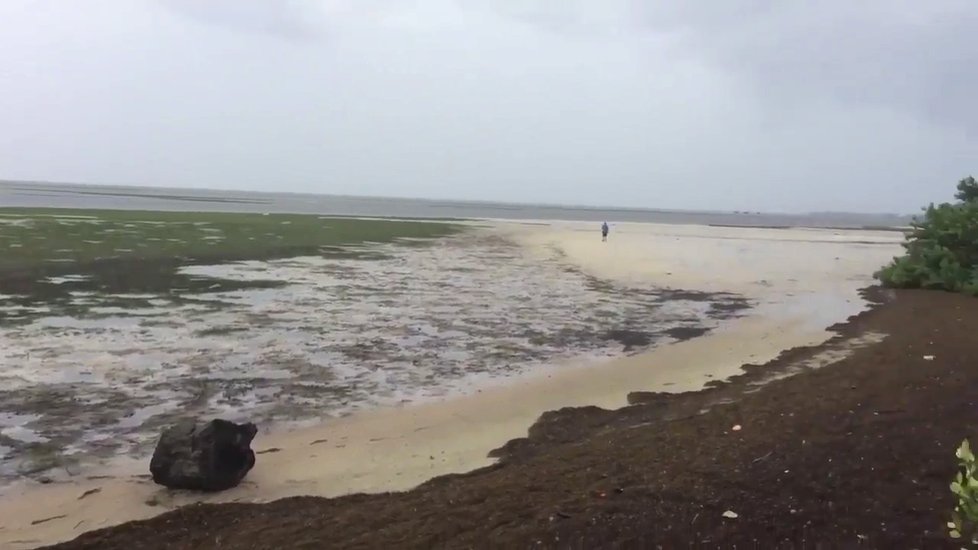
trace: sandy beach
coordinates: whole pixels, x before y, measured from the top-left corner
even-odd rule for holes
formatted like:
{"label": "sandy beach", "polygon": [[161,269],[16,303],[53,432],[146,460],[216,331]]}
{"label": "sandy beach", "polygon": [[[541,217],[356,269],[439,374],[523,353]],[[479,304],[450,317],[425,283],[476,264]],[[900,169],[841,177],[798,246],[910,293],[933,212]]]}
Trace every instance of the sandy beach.
{"label": "sandy beach", "polygon": [[[605,361],[567,359],[557,368],[541,368],[497,384],[487,385],[468,395],[364,412],[289,431],[264,431],[256,437],[257,465],[240,487],[220,494],[205,496],[169,492],[148,481],[146,461],[118,461],[105,468],[78,473],[66,481],[42,485],[31,481],[8,488],[0,501],[0,547],[29,548],[71,539],[85,531],[145,518],[194,502],[263,502],[298,495],[326,496],[406,490],[439,475],[467,472],[493,463],[490,453],[514,439],[526,436],[528,428],[546,411],[591,405],[607,409],[623,407],[632,392],[686,392],[740,373],[742,364],[765,364],[787,349],[820,344],[832,335],[825,329],[866,308],[857,291],[871,283],[873,271],[899,252],[902,233],[813,229],[760,229],[623,223],[613,226],[609,242],[603,244],[593,224],[550,222],[544,224],[498,223],[488,230],[519,243],[531,254],[559,254],[567,266],[600,279],[692,291],[736,293],[754,305],[743,317],[725,321],[704,336],[657,346],[646,352]],[[821,358],[827,363],[845,358],[848,347]]]}

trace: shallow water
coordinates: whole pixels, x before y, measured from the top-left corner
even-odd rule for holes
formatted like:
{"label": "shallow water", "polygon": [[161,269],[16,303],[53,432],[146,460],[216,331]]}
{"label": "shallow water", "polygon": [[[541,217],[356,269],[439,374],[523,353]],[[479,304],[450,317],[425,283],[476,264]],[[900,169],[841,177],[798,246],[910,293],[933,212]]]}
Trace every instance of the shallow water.
{"label": "shallow water", "polygon": [[[8,476],[56,466],[67,457],[86,458],[149,452],[161,428],[183,414],[260,422],[297,421],[348,414],[360,409],[411,402],[467,392],[572,358],[613,356],[716,325],[718,316],[728,316],[747,304],[735,296],[666,292],[651,288],[618,288],[568,268],[557,255],[542,258],[492,234],[472,233],[420,247],[381,245],[366,248],[378,254],[297,258],[181,268],[184,276],[227,281],[280,281],[288,284],[270,288],[216,284],[213,292],[95,296],[86,292],[71,293],[78,315],[34,313],[26,322],[5,328],[0,362],[0,443],[5,449],[0,474]],[[139,301],[140,307],[98,307],[98,299]]]}
{"label": "shallow water", "polygon": [[[448,200],[434,200],[339,196],[308,194],[110,186],[0,181],[0,203],[8,206],[38,208],[74,208],[177,211],[276,212],[367,217],[474,218],[538,220],[569,220],[603,222],[639,222],[693,224],[720,224],[774,226],[847,227],[907,225],[911,217],[902,215],[848,213],[768,214],[757,212],[716,212],[597,207],[513,204]],[[84,216],[76,216],[78,222],[86,221]]]}

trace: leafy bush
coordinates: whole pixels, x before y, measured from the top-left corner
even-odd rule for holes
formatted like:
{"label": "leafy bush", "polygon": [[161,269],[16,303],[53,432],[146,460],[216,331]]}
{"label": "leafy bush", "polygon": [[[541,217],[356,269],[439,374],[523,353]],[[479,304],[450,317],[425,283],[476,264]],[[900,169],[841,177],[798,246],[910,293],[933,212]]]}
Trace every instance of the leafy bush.
{"label": "leafy bush", "polygon": [[976,181],[974,177],[969,177],[962,180],[958,183],[957,188],[958,191],[955,196],[959,201],[968,202],[978,201],[978,181]]}
{"label": "leafy bush", "polygon": [[906,252],[876,274],[885,286],[901,288],[915,288],[938,289],[965,293],[978,296],[978,182],[970,177],[959,182],[956,196],[960,202],[931,205],[926,208],[923,220],[915,219],[904,244]]}
{"label": "leafy bush", "polygon": [[970,535],[973,543],[977,534],[976,527],[978,523],[978,479],[976,479],[976,472],[978,465],[969,444],[968,440],[964,440],[956,452],[956,456],[959,460],[959,470],[949,489],[957,497],[957,503],[952,514],[952,518],[948,525],[950,536],[955,539]]}

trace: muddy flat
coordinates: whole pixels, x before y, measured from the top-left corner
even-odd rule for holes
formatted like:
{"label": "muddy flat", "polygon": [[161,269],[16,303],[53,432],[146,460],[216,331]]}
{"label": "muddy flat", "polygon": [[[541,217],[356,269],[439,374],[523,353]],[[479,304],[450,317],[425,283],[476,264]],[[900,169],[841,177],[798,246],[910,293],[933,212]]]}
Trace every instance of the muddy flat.
{"label": "muddy flat", "polygon": [[[469,474],[439,478],[408,492],[327,499],[307,497],[285,499],[266,504],[228,504],[185,507],[152,519],[85,534],[57,548],[308,548],[457,547],[608,547],[621,545],[795,547],[816,545],[882,547],[952,547],[944,529],[952,504],[948,484],[955,471],[954,450],[963,438],[977,436],[972,418],[978,394],[978,346],[973,337],[978,324],[978,308],[973,298],[925,291],[874,292],[878,306],[837,328],[837,336],[820,346],[790,350],[768,365],[747,367],[744,374],[699,392],[676,394],[632,394],[633,405],[613,412],[595,408],[565,409],[544,415],[531,429],[528,438],[512,441],[498,451],[501,463]],[[854,350],[848,357],[818,369],[814,359],[867,334],[874,343]],[[778,373],[797,372],[792,376],[771,380]]]}
{"label": "muddy flat", "polygon": [[[153,425],[172,421],[174,414],[222,414],[221,409],[253,410],[257,404],[270,416],[304,417],[301,408],[321,410],[328,397],[332,413],[358,402],[345,392],[364,371],[353,372],[351,384],[328,386],[337,373],[320,368],[322,359],[288,345],[299,335],[308,349],[323,352],[319,337],[324,327],[351,317],[351,307],[370,295],[372,306],[386,298],[368,289],[369,269],[390,264],[439,239],[463,232],[459,225],[397,220],[368,220],[277,214],[2,208],[0,216],[0,329],[3,335],[0,368],[0,483],[27,476],[47,476],[79,471],[77,463],[140,451],[155,435]],[[293,402],[269,405],[285,378],[291,379]],[[364,341],[366,353],[374,348],[369,339],[342,342],[354,355]]]}
{"label": "muddy flat", "polygon": [[6,209],[0,212],[0,241],[20,245],[0,261],[0,325],[4,338],[0,361],[0,482],[73,478],[83,466],[114,457],[146,457],[163,427],[189,415],[251,421],[267,427],[339,418],[362,410],[403,405],[462,394],[569,359],[612,357],[698,336],[748,308],[749,300],[729,293],[669,290],[646,283],[629,287],[598,279],[564,262],[556,250],[536,255],[496,231],[470,225],[271,214],[84,211]]}

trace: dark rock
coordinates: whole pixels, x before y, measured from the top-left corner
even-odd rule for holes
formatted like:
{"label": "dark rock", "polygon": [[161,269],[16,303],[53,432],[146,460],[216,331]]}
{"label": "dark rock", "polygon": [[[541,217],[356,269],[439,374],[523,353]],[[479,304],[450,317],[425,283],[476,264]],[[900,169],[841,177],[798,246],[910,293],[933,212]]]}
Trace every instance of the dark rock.
{"label": "dark rock", "polygon": [[258,431],[253,423],[240,424],[218,419],[203,424],[191,419],[180,422],[164,431],[157,445],[150,463],[150,470],[155,483],[171,488],[211,491],[219,491],[235,487],[255,464],[255,454],[249,445]]}

